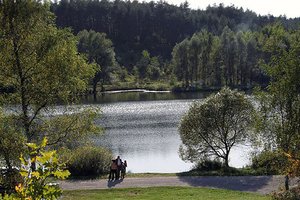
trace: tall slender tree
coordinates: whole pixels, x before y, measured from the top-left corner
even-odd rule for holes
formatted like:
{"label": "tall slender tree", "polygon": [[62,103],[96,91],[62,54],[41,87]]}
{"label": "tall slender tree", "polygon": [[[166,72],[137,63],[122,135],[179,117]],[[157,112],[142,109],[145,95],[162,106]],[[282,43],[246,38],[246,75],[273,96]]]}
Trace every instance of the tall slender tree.
{"label": "tall slender tree", "polygon": [[190,80],[189,74],[188,57],[188,39],[185,39],[185,40],[175,46],[172,53],[173,59],[174,70],[176,75],[177,75],[178,79],[184,82],[184,86],[187,87],[189,86]]}
{"label": "tall slender tree", "polygon": [[300,129],[300,83],[299,85],[300,60],[299,56],[300,50],[300,31],[293,33],[286,32],[281,25],[278,24],[273,26],[268,27],[270,35],[266,35],[264,50],[272,54],[271,59],[263,65],[263,68],[267,74],[271,79],[267,89],[267,98],[263,99],[264,104],[262,104],[262,111],[266,111],[268,112],[261,116],[268,116],[268,118],[264,118],[265,125],[263,130],[269,133],[273,143],[273,147],[282,149],[285,153],[296,153],[300,143],[300,139],[299,135]]}
{"label": "tall slender tree", "polygon": [[[83,57],[78,54],[76,45],[77,41],[75,36],[67,29],[58,29],[54,23],[54,16],[49,10],[50,5],[46,2],[42,3],[37,0],[18,0],[14,1],[4,0],[0,2],[0,53],[0,85],[5,88],[12,88],[11,93],[1,93],[1,104],[7,108],[11,105],[21,105],[10,112],[14,122],[11,126],[16,125],[21,134],[25,136],[25,142],[40,142],[44,136],[49,136],[49,144],[60,144],[66,142],[71,139],[82,137],[89,132],[96,131],[92,119],[95,113],[87,112],[70,112],[66,115],[56,115],[54,111],[49,108],[59,102],[68,105],[76,100],[76,95],[85,91],[89,80],[95,71],[92,66],[87,64]],[[64,113],[64,108],[68,107],[61,106],[61,112]],[[0,125],[4,122],[0,120]]]}

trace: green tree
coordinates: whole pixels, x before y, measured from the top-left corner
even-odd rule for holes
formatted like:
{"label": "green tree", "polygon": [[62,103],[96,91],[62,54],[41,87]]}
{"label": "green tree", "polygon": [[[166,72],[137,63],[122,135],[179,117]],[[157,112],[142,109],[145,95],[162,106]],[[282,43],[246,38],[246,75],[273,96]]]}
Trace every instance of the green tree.
{"label": "green tree", "polygon": [[93,86],[93,93],[96,94],[97,92],[97,85],[100,81],[102,92],[104,89],[104,84],[109,83],[111,79],[111,74],[115,71],[116,63],[115,54],[112,41],[108,39],[105,33],[99,33],[92,30],[88,31],[84,30],[78,33],[79,42],[78,47],[79,51],[87,56],[89,63],[94,63],[97,65],[98,71],[96,72],[92,82]]}
{"label": "green tree", "polygon": [[212,34],[207,32],[208,31],[202,31],[196,35],[198,36],[200,42],[199,47],[198,53],[199,59],[199,69],[200,73],[198,78],[203,81],[202,82],[203,86],[207,86],[209,83],[210,78],[211,74],[210,59],[211,54],[213,45],[212,46],[213,40],[213,36]]}
{"label": "green tree", "polygon": [[[76,101],[76,95],[85,92],[89,81],[95,72],[93,66],[87,64],[84,58],[78,54],[76,45],[77,41],[75,36],[68,29],[58,29],[54,24],[54,16],[49,10],[49,4],[34,0],[20,0],[16,1],[4,0],[0,2],[0,19],[1,23],[0,36],[0,85],[6,88],[13,88],[13,91],[9,93],[1,93],[1,105],[3,105],[9,110],[5,114],[13,118],[10,125],[12,130],[19,130],[13,134],[21,133],[25,138],[25,142],[39,142],[44,136],[48,136],[49,140],[49,145],[59,145],[69,140],[82,137],[91,132],[97,132],[96,128],[92,121],[95,116],[95,112],[74,110],[70,107],[62,106],[57,110],[52,107],[59,102],[65,105],[69,105]],[[10,133],[3,129],[0,134],[7,134]],[[67,112],[68,116],[63,115]]]}
{"label": "green tree", "polygon": [[132,74],[134,78],[134,83],[135,81],[138,87],[139,81],[139,71],[137,67],[135,65],[132,70]]}
{"label": "green tree", "polygon": [[187,87],[189,86],[190,80],[190,76],[188,61],[188,49],[189,41],[187,38],[180,43],[176,45],[175,46],[172,52],[172,62],[174,66],[174,72],[177,77],[179,81],[182,81],[184,86]]}
{"label": "green tree", "polygon": [[212,81],[213,85],[218,87],[222,86],[222,78],[223,80],[222,73],[222,57],[220,49],[220,41],[219,37],[214,37],[214,39],[212,45],[211,61],[212,69]]}
{"label": "green tree", "polygon": [[4,160],[6,166],[7,166],[8,170],[12,170],[14,166],[18,166],[20,162],[19,163],[19,158],[20,154],[24,151],[25,147],[24,146],[25,137],[21,134],[20,133],[18,129],[16,129],[16,126],[12,126],[12,125],[15,121],[9,116],[5,115],[1,109],[0,114],[0,160]]}
{"label": "green tree", "polygon": [[[285,31],[283,27],[279,24],[274,24],[276,25],[266,27],[264,31],[265,40],[264,41],[264,50],[270,57],[262,67],[270,78],[270,82],[266,92],[262,92],[257,95],[258,98],[260,114],[258,120],[258,129],[265,140],[265,147],[269,149],[276,149],[283,152],[288,155],[289,159],[299,163],[300,159],[299,149],[300,143],[300,89],[300,56],[300,31],[298,30],[292,33]],[[299,167],[297,171],[292,171],[299,175]]]}
{"label": "green tree", "polygon": [[189,65],[190,69],[191,67],[191,78],[194,83],[194,80],[197,84],[199,78],[202,78],[202,76],[201,77],[198,75],[202,75],[201,70],[199,69],[200,67],[200,55],[203,48],[203,46],[201,43],[201,38],[199,34],[194,34],[189,41],[188,55]]}
{"label": "green tree", "polygon": [[180,154],[183,160],[188,160],[192,162],[198,161],[202,158],[211,157],[217,157],[223,159],[225,167],[228,167],[229,155],[232,147],[245,141],[248,137],[248,131],[251,120],[251,114],[253,111],[253,107],[251,103],[244,94],[231,90],[228,88],[223,88],[221,91],[210,96],[202,102],[194,102],[191,106],[188,112],[182,119],[179,130],[181,139],[183,144],[180,148]]}
{"label": "green tree", "polygon": [[149,78],[151,80],[158,80],[161,76],[162,73],[160,67],[160,63],[157,57],[152,57],[150,61],[150,63],[147,69],[147,78]]}
{"label": "green tree", "polygon": [[224,78],[225,83],[223,83],[227,86],[232,86],[236,85],[236,81],[235,79],[237,72],[237,64],[236,66],[237,60],[236,62],[237,56],[237,46],[236,37],[232,30],[226,26],[223,30],[222,34],[220,37],[220,47],[222,62],[222,74]]}
{"label": "green tree", "polygon": [[[8,190],[7,192],[12,191],[17,183],[22,179],[18,174],[18,172],[15,167],[20,165],[20,161],[19,158],[22,152],[26,152],[26,148],[24,144],[25,138],[16,127],[11,125],[16,121],[10,116],[5,115],[0,109],[0,166],[6,166],[6,168],[1,170],[1,174],[0,179],[0,185]],[[3,164],[1,163],[3,160]]]}
{"label": "green tree", "polygon": [[246,43],[244,33],[240,32],[239,31],[236,35],[237,45],[237,60],[236,58],[237,66],[236,80],[236,84],[244,86],[245,84],[245,78],[247,78],[243,75],[245,75],[244,71],[246,71],[246,62],[247,54]]}
{"label": "green tree", "polygon": [[141,54],[140,60],[136,63],[136,66],[139,72],[139,78],[142,80],[146,78],[147,76],[147,70],[149,66],[151,61],[151,57],[149,52],[147,50],[143,50]]}
{"label": "green tree", "polygon": [[257,77],[261,71],[260,69],[259,71],[258,63],[261,56],[261,52],[262,50],[258,43],[258,33],[250,33],[248,34],[247,43],[247,50],[246,65],[242,72],[243,75],[241,80],[243,85],[253,85],[253,84],[257,79]]}

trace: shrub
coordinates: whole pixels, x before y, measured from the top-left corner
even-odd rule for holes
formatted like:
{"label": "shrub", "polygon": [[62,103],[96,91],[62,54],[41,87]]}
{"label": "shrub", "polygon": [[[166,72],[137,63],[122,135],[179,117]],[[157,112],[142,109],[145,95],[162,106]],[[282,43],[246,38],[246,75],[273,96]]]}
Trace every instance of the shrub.
{"label": "shrub", "polygon": [[97,176],[108,172],[109,170],[112,158],[112,154],[109,150],[99,147],[94,147],[84,146],[86,147],[81,147],[72,152],[71,159],[67,162],[67,166],[72,176]]}
{"label": "shrub", "polygon": [[222,169],[222,165],[221,161],[217,160],[206,160],[208,159],[200,161],[196,164],[195,169],[199,171],[213,171],[220,170]]}
{"label": "shrub", "polygon": [[1,168],[3,169],[0,169],[0,195],[5,193],[9,193],[14,192],[15,186],[22,182],[22,178],[20,174],[19,175],[19,170],[16,168],[11,169],[11,170],[5,168]]}
{"label": "shrub", "polygon": [[170,90],[170,85],[168,83],[160,82],[154,82],[146,84],[144,88],[149,90],[164,91]]}
{"label": "shrub", "polygon": [[[22,178],[22,182],[17,184],[15,187],[15,193],[9,194],[5,194],[3,198],[5,200],[26,200],[49,199],[57,199],[61,196],[62,192],[58,185],[50,184],[48,179],[66,179],[70,174],[68,170],[64,170],[65,164],[60,162],[57,155],[56,151],[44,151],[47,144],[47,138],[44,138],[40,145],[33,143],[27,143],[26,145],[30,150],[29,155],[20,157],[22,167],[18,170],[16,169],[14,173],[19,172],[19,174]],[[36,166],[34,170],[32,170],[32,165]]]}
{"label": "shrub", "polygon": [[276,192],[272,194],[272,199],[275,200],[299,200],[300,198],[300,188],[298,185],[298,187],[290,189],[291,190]]}
{"label": "shrub", "polygon": [[264,151],[259,154],[252,157],[252,168],[258,172],[262,174],[270,175],[283,173],[288,164],[288,159],[284,154],[277,151]]}

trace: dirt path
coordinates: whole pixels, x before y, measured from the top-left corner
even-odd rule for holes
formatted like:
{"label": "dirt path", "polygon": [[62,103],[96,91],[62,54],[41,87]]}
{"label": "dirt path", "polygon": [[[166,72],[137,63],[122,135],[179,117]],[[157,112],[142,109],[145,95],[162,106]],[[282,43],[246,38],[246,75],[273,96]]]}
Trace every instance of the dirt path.
{"label": "dirt path", "polygon": [[[284,187],[284,176],[229,176],[231,177],[223,176],[217,176],[181,177],[173,176],[175,177],[161,177],[139,178],[125,178],[124,180],[110,181],[104,179],[90,180],[79,180],[63,181],[59,182],[59,183],[63,190],[73,190],[96,189],[123,188],[138,187],[146,187],[169,186],[182,186],[203,187],[218,188],[252,192],[263,194],[267,194],[278,189],[280,187]],[[291,185],[295,184],[295,180],[291,180]]]}

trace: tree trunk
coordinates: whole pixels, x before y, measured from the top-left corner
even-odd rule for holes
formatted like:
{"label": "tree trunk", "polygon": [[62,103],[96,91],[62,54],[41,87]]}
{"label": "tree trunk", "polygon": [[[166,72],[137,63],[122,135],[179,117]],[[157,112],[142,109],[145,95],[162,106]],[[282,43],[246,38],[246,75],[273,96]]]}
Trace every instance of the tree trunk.
{"label": "tree trunk", "polygon": [[289,175],[286,175],[285,178],[285,190],[289,190]]}
{"label": "tree trunk", "polygon": [[104,80],[102,80],[101,83],[101,92],[104,92],[105,91],[104,84]]}
{"label": "tree trunk", "polygon": [[228,152],[225,156],[224,161],[224,166],[226,169],[229,168],[229,154]]}
{"label": "tree trunk", "polygon": [[97,82],[95,81],[93,81],[93,91],[94,97],[97,93]]}
{"label": "tree trunk", "polygon": [[9,158],[8,154],[7,154],[3,157],[5,157],[4,160],[5,158],[5,163],[8,169],[8,171],[12,171],[12,165]]}

